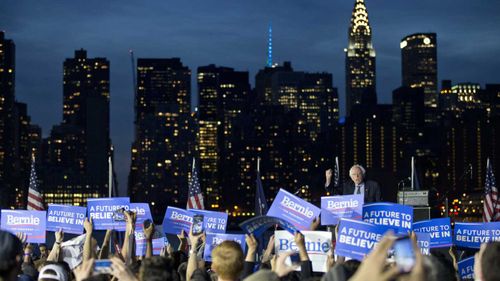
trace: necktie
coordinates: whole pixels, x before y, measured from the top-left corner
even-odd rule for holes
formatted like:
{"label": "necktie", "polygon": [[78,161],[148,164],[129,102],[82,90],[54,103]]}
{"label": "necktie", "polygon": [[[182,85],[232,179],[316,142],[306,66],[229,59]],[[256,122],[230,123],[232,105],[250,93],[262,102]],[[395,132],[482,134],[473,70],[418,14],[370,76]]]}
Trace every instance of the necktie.
{"label": "necktie", "polygon": [[358,185],[355,186],[355,190],[354,194],[360,194],[360,186]]}

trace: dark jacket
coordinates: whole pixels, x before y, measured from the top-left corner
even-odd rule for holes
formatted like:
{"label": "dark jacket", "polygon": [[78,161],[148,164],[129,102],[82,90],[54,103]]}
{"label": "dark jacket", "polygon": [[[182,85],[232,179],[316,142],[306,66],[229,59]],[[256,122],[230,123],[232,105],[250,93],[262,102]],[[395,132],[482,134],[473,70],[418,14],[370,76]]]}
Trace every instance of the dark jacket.
{"label": "dark jacket", "polygon": [[[364,182],[364,204],[374,203],[377,202],[381,202],[382,200],[381,192],[380,187],[375,181],[369,181],[369,180]],[[345,195],[353,194],[355,189],[355,185],[353,181],[344,182],[342,194]]]}

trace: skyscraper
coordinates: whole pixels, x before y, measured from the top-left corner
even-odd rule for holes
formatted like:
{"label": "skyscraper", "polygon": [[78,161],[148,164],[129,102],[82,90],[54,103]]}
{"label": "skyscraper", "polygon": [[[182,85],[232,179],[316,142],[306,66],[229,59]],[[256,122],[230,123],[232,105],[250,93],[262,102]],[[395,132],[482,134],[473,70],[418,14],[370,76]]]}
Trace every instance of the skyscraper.
{"label": "skyscraper", "polygon": [[218,67],[212,64],[207,66],[199,67],[197,75],[199,98],[198,116],[199,122],[198,145],[201,167],[201,185],[206,190],[207,206],[216,209],[221,207],[223,189],[235,184],[231,179],[239,179],[235,173],[230,172],[239,151],[235,150],[233,134],[235,123],[247,105],[250,92],[250,88],[248,72],[240,72],[228,67]]}
{"label": "skyscraper", "polygon": [[27,110],[27,105],[16,101],[15,94],[15,75],[16,71],[15,62],[15,45],[13,40],[5,39],[5,33],[0,30],[0,195],[0,208],[25,208],[26,204],[26,193],[28,188],[29,178],[29,169],[32,150],[39,147],[39,134],[37,138],[32,138],[31,130],[35,127],[31,123]]}
{"label": "skyscraper", "polygon": [[372,30],[369,23],[368,15],[364,0],[356,0],[353,10],[348,35],[348,46],[345,50],[346,54],[346,114],[350,115],[352,108],[358,104],[364,104],[369,105],[377,103],[376,88],[376,54],[372,42]]}
{"label": "skyscraper", "polygon": [[75,50],[75,57],[66,59],[63,65],[63,118],[62,123],[52,128],[50,137],[44,140],[44,166],[42,170],[43,188],[46,202],[82,205],[86,198],[108,196],[108,167],[107,160],[110,153],[109,120],[110,81],[109,76],[110,63],[106,58],[88,58],[85,49]]}
{"label": "skyscraper", "polygon": [[407,87],[414,88],[421,87],[424,91],[424,103],[427,108],[436,108],[438,104],[437,77],[437,48],[436,33],[417,33],[404,37],[400,44],[402,59],[402,85]]}
{"label": "skyscraper", "polygon": [[135,139],[132,145],[132,160],[128,186],[129,194],[134,202],[149,202],[152,207],[152,213],[155,218],[162,216],[167,205],[185,207],[189,172],[191,171],[192,155],[194,148],[194,137],[189,129],[194,125],[190,114],[191,90],[191,72],[189,68],[183,65],[179,57],[169,59],[137,59],[137,86],[135,100]]}

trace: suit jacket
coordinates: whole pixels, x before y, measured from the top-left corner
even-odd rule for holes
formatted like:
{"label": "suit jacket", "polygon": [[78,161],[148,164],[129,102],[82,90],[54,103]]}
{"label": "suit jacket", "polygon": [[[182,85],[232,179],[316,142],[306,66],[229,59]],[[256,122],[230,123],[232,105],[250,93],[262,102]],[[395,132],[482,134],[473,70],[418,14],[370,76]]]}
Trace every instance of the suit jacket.
{"label": "suit jacket", "polygon": [[[377,202],[381,202],[382,201],[381,192],[380,188],[377,182],[373,181],[365,181],[364,184],[364,202],[365,204]],[[342,193],[344,195],[348,195],[353,194],[355,189],[355,185],[353,181],[348,181],[344,183]]]}

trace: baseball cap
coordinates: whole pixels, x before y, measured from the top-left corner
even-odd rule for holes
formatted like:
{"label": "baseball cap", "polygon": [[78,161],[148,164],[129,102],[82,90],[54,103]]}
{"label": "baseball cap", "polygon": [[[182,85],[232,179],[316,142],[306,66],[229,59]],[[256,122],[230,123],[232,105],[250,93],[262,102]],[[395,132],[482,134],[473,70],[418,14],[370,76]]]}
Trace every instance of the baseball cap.
{"label": "baseball cap", "polygon": [[46,279],[62,281],[68,281],[68,274],[67,274],[65,269],[61,266],[56,264],[51,264],[44,266],[40,271],[38,278],[39,280],[42,279]]}

